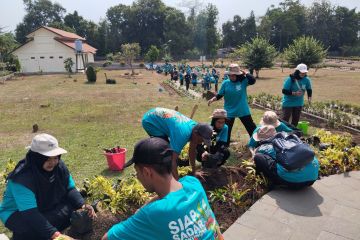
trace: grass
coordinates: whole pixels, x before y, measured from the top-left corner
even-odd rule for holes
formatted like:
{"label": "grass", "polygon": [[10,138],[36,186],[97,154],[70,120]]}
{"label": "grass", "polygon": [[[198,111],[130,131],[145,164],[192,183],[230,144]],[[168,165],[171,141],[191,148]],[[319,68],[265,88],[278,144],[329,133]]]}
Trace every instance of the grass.
{"label": "grass", "polygon": [[[53,135],[59,140],[60,146],[69,151],[63,158],[79,187],[82,183],[82,179],[101,174],[111,178],[124,177],[134,172],[132,168],[121,172],[108,172],[105,158],[102,154],[102,149],[119,145],[128,149],[127,160],[131,158],[134,144],[139,140],[147,136],[141,125],[142,115],[151,108],[158,106],[172,108],[179,105],[179,111],[189,116],[195,103],[200,105],[193,119],[199,122],[208,122],[213,109],[223,107],[223,101],[218,101],[208,107],[204,100],[194,100],[159,91],[159,84],[167,77],[143,70],[134,80],[124,76],[124,71],[109,71],[107,77],[118,80],[116,85],[106,85],[103,72],[99,72],[96,84],[85,84],[86,80],[84,75],[80,74],[74,75],[70,79],[65,75],[50,75],[19,77],[0,86],[0,172],[4,169],[6,162],[10,159],[17,161],[23,158],[26,153],[25,146],[29,145],[32,138],[38,133],[32,133],[32,125],[36,123],[39,127],[39,133],[48,133]],[[356,92],[359,88],[360,82],[356,80],[356,73],[330,72],[319,70],[314,78],[310,75],[313,79],[314,89],[314,99],[348,101],[352,103],[360,103],[360,95]],[[284,76],[288,75],[289,71],[282,73],[280,69],[274,70],[264,70],[260,72],[260,78],[254,86],[249,87],[249,93],[264,92],[280,94]],[[240,121],[236,119],[231,138],[244,144],[248,141],[248,136]],[[263,111],[252,109],[254,121],[259,122]],[[233,154],[228,162],[232,164],[239,163]],[[6,230],[0,223],[0,233]]]}

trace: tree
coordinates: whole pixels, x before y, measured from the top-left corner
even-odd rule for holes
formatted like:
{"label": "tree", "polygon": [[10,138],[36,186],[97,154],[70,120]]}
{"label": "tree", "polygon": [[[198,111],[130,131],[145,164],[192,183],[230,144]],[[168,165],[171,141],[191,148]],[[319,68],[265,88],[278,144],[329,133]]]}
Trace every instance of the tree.
{"label": "tree", "polygon": [[23,0],[25,7],[26,14],[23,19],[21,23],[17,25],[16,32],[16,38],[18,42],[23,43],[26,41],[26,35],[33,31],[41,26],[45,26],[51,23],[58,22],[62,22],[63,16],[65,9],[61,5],[57,3],[53,3],[49,0]]}
{"label": "tree", "polygon": [[290,66],[294,67],[300,63],[304,63],[310,67],[314,65],[323,61],[327,54],[327,50],[323,46],[321,42],[312,37],[303,36],[299,38],[294,40],[294,41],[289,47],[284,50],[284,54],[287,61]]}
{"label": "tree", "polygon": [[152,64],[156,61],[158,60],[160,53],[160,51],[156,46],[152,45],[148,51],[145,56],[145,59],[151,63]]}
{"label": "tree", "polygon": [[9,59],[13,57],[11,57],[11,52],[19,45],[16,41],[14,35],[11,33],[5,33],[1,32],[1,27],[0,29],[0,61],[9,61]]}
{"label": "tree", "polygon": [[241,48],[235,51],[240,55],[243,62],[247,68],[252,69],[256,71],[256,78],[260,77],[259,76],[259,71],[263,68],[268,68],[274,66],[274,60],[277,54],[275,47],[269,43],[266,39],[260,37],[256,37],[250,42],[245,43]]}
{"label": "tree", "polygon": [[134,71],[132,65],[133,60],[140,54],[141,50],[139,43],[129,43],[121,45],[121,55],[130,66],[132,71],[132,75],[134,75]]}
{"label": "tree", "polygon": [[71,59],[73,58],[68,57],[70,58],[65,59],[64,63],[64,67],[68,73],[69,78],[71,77],[72,69],[72,68],[74,64],[73,60]]}
{"label": "tree", "polygon": [[220,40],[216,25],[217,25],[218,19],[218,14],[219,14],[218,10],[216,6],[212,4],[208,4],[206,10],[206,18],[207,16],[206,25],[206,36],[207,40],[206,53],[213,57],[214,56],[216,55],[216,52],[219,46]]}

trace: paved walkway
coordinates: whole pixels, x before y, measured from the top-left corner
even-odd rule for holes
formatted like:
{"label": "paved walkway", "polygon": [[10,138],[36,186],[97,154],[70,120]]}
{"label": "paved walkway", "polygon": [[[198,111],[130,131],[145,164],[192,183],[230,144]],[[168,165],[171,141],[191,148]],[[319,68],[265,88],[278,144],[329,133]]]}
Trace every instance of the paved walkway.
{"label": "paved walkway", "polygon": [[230,227],[224,234],[225,240],[244,240],[253,239],[260,240],[264,239],[285,240],[297,240],[301,239],[308,240],[360,240],[360,171],[343,174],[325,177],[321,180],[314,183],[313,187],[298,191],[274,190],[265,195],[259,200]]}
{"label": "paved walkway", "polygon": [[[202,98],[202,94],[199,93],[189,88],[188,90],[190,94],[194,96],[196,98]],[[174,83],[179,87],[177,88],[181,88],[185,90],[186,90],[185,81],[184,79],[184,85],[182,86],[180,86],[180,82],[179,80],[177,81],[171,81]]]}

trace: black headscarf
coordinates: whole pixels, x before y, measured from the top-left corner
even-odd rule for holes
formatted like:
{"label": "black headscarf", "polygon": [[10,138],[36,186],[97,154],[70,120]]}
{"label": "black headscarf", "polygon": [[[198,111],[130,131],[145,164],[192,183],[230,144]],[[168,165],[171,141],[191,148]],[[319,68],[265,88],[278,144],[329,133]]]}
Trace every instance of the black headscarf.
{"label": "black headscarf", "polygon": [[50,172],[44,170],[43,165],[48,159],[49,157],[40,154],[29,150],[25,159],[21,160],[7,178],[28,188],[35,194],[39,211],[42,212],[52,209],[66,198],[68,183],[69,185],[69,172],[59,155],[59,164]]}
{"label": "black headscarf", "polygon": [[294,70],[296,71],[292,74],[290,74],[290,78],[293,80],[291,81],[300,80],[303,78],[300,76],[300,71],[298,70]]}

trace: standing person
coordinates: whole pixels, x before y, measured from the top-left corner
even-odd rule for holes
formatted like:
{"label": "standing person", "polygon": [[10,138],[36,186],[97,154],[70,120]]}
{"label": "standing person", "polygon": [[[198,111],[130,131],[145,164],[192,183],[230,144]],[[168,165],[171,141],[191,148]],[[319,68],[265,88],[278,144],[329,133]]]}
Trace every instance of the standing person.
{"label": "standing person", "polygon": [[182,114],[176,111],[169,109],[156,107],[150,110],[144,114],[142,121],[142,126],[149,136],[160,137],[169,140],[171,148],[174,150],[172,159],[173,163],[173,173],[175,178],[178,179],[177,162],[178,157],[186,143],[190,141],[189,152],[189,157],[190,165],[192,168],[192,173],[201,175],[201,172],[196,172],[195,164],[196,150],[197,145],[203,143],[209,147],[211,146],[211,139],[213,132],[212,127],[208,124],[202,123],[198,123]]}
{"label": "standing person", "polygon": [[282,91],[283,95],[282,104],[282,110],[283,114],[282,118],[288,123],[291,117],[291,124],[296,127],[299,121],[303,105],[304,105],[304,100],[305,90],[307,93],[309,103],[311,103],[312,93],[311,79],[307,77],[307,71],[308,73],[307,65],[300,63],[296,68],[294,73],[290,75],[287,79],[285,79]]}
{"label": "standing person", "polygon": [[218,167],[224,164],[229,157],[230,153],[227,147],[228,131],[228,127],[226,124],[227,114],[226,110],[222,109],[215,109],[211,117],[211,125],[213,128],[215,133],[212,138],[212,144],[209,150],[204,144],[198,145],[197,150],[197,160],[202,163],[203,167],[213,168]]}
{"label": "standing person", "polygon": [[209,72],[206,72],[204,75],[203,82],[204,80],[204,89],[205,91],[210,90],[210,81],[211,81]]}
{"label": "standing person", "polygon": [[186,73],[185,78],[185,79],[186,90],[190,90],[189,89],[191,78],[191,74],[190,73]]}
{"label": "standing person", "polygon": [[85,201],[75,187],[74,181],[70,173],[65,164],[61,159],[61,155],[67,153],[67,151],[59,147],[58,142],[53,136],[46,134],[39,134],[34,137],[25,158],[19,162],[7,178],[6,190],[3,197],[3,201],[0,205],[0,218],[6,227],[12,231],[14,240],[23,240],[28,239],[45,240],[54,239],[61,236],[61,231],[70,226],[70,218],[73,211],[83,208],[88,211],[89,216],[94,217],[95,215],[94,209],[89,205],[85,205]]}
{"label": "standing person", "polygon": [[179,76],[180,82],[180,86],[183,86],[184,82],[184,74],[183,76],[184,72],[182,71],[181,70]]}
{"label": "standing person", "polygon": [[186,176],[178,180],[171,174],[172,168],[172,157],[173,151],[164,139],[154,137],[141,140],[135,146],[134,153],[130,162],[135,164],[136,176],[140,182],[148,192],[156,193],[156,197],[137,211],[133,216],[113,226],[102,238],[102,240],[133,240],[146,239],[150,240],[189,239],[218,240],[223,240],[219,227],[214,214],[209,204],[205,191],[197,178],[190,176]]}
{"label": "standing person", "polygon": [[247,86],[255,84],[256,80],[252,75],[241,70],[238,64],[231,64],[229,67],[229,73],[230,79],[223,81],[220,89],[216,96],[208,101],[209,107],[211,103],[220,99],[224,96],[224,108],[227,112],[228,119],[227,124],[229,128],[228,139],[227,143],[230,144],[231,133],[235,118],[239,118],[245,127],[250,137],[256,128],[256,126],[251,116],[250,110],[247,99]]}
{"label": "standing person", "polygon": [[218,74],[220,73],[216,73],[213,77],[214,77],[214,81],[215,91],[217,94],[218,90],[218,85],[219,75]]}
{"label": "standing person", "polygon": [[197,72],[195,69],[194,71],[191,76],[192,76],[192,84],[194,88],[197,86]]}

